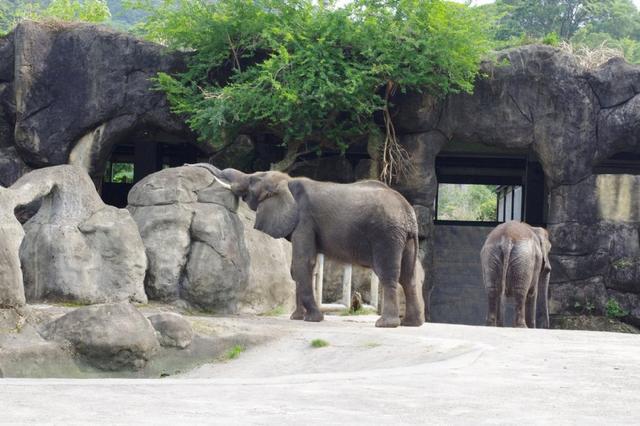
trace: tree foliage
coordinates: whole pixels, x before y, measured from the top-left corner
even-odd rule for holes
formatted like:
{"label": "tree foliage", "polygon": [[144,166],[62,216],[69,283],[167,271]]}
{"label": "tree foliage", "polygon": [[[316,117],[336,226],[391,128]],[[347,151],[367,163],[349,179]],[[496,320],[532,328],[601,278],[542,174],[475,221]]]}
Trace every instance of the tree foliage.
{"label": "tree foliage", "polygon": [[437,220],[444,220],[485,221],[497,221],[497,195],[495,185],[474,185],[452,184],[439,184],[438,189]]}
{"label": "tree foliage", "polygon": [[44,19],[55,19],[65,21],[83,21],[87,22],[98,23],[107,21],[112,17],[106,0],[19,0],[5,1],[4,3],[0,0],[0,34],[5,33],[13,29],[18,22],[23,19],[41,20]]}
{"label": "tree foliage", "polygon": [[582,48],[595,49],[605,47],[618,50],[629,62],[640,62],[640,13],[631,0],[549,0],[541,1],[519,0],[497,0],[494,4],[483,6],[485,12],[493,16],[497,23],[495,31],[496,48],[539,42],[555,45],[561,41],[573,43],[576,51]]}
{"label": "tree foliage", "polygon": [[143,30],[148,37],[172,47],[192,51],[188,71],[179,76],[159,75],[158,83],[167,93],[174,111],[185,115],[190,126],[206,141],[219,145],[231,140],[239,133],[259,129],[278,135],[294,152],[302,144],[311,144],[315,150],[327,147],[346,149],[349,144],[380,131],[373,119],[375,113],[386,111],[389,92],[412,90],[427,91],[437,97],[460,91],[472,91],[480,60],[488,49],[487,22],[479,12],[465,5],[441,0],[358,0],[340,7],[331,2],[317,2],[309,0],[165,0],[160,6],[148,8],[150,16]]}

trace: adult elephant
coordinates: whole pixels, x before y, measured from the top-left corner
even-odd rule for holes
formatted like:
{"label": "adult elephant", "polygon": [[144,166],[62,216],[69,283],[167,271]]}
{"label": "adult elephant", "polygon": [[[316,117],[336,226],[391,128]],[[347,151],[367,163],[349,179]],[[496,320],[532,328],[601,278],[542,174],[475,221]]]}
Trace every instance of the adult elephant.
{"label": "adult elephant", "polygon": [[504,296],[513,296],[515,300],[515,327],[535,328],[537,299],[541,297],[541,306],[543,310],[544,327],[549,328],[548,299],[548,288],[551,269],[548,257],[551,247],[547,232],[544,228],[534,227],[522,222],[511,221],[498,226],[489,234],[481,251],[481,261],[484,284],[488,294],[488,303],[487,326],[503,326],[503,304]]}
{"label": "adult elephant", "polygon": [[[372,268],[379,278],[383,289],[383,314],[376,322],[377,327],[418,326],[424,324],[424,315],[415,282],[415,267],[418,251],[418,233],[416,216],[412,207],[400,194],[379,181],[365,181],[349,184],[341,184],[315,181],[307,178],[293,178],[286,174],[274,171],[246,174],[234,169],[220,170],[209,164],[200,163],[192,165],[206,168],[237,196],[241,197],[256,214],[255,228],[275,238],[287,238],[292,242],[293,255],[291,273],[296,285],[296,308],[290,318],[321,322],[323,316],[314,298],[312,286],[312,277],[318,252],[339,261]],[[396,290],[398,283],[403,287],[406,301],[405,317],[400,321]]]}

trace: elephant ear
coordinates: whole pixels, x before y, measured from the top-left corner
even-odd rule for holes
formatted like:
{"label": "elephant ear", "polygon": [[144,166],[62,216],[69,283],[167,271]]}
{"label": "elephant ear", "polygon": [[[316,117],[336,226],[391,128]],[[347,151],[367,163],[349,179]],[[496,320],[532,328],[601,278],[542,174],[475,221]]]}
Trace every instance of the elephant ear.
{"label": "elephant ear", "polygon": [[286,180],[282,180],[265,194],[256,211],[256,219],[254,228],[266,233],[275,238],[284,238],[289,236],[295,228],[298,222],[299,217],[298,206],[289,188]]}
{"label": "elephant ear", "polygon": [[549,253],[551,249],[551,244],[548,235],[548,231],[543,228],[533,228],[538,238],[543,257],[543,261],[542,270],[545,271],[551,271],[551,266],[549,260]]}

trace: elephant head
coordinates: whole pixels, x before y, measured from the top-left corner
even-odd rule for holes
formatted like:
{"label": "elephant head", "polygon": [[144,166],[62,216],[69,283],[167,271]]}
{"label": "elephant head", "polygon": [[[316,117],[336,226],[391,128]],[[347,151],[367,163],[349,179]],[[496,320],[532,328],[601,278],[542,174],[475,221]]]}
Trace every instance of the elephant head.
{"label": "elephant head", "polygon": [[544,322],[543,326],[548,329],[550,325],[548,307],[548,293],[551,268],[549,260],[549,255],[551,248],[551,243],[549,239],[549,235],[546,229],[538,227],[534,227],[533,230],[536,235],[542,255],[542,264],[538,282],[538,286],[539,298],[541,302],[540,306],[542,311]]}
{"label": "elephant head", "polygon": [[299,219],[298,205],[290,187],[293,183],[291,177],[281,172],[272,171],[247,174],[232,168],[220,170],[215,167],[205,163],[200,163],[191,165],[205,168],[211,172],[219,183],[245,201],[251,210],[256,211],[256,218],[254,228],[263,232],[275,238],[284,238],[290,236],[297,224]]}

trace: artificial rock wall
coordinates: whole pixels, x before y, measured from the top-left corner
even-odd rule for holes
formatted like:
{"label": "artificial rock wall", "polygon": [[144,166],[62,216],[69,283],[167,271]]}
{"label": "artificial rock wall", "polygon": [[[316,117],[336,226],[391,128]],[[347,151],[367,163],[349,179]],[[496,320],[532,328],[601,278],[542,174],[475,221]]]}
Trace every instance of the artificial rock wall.
{"label": "artificial rock wall", "polygon": [[[437,187],[434,163],[438,152],[454,141],[505,149],[513,148],[527,151],[541,163],[549,195],[546,216],[552,244],[552,274],[550,292],[552,313],[565,313],[578,307],[591,306],[594,313],[604,313],[608,299],[614,299],[630,313],[629,320],[640,325],[640,250],[639,239],[640,217],[640,176],[625,174],[596,174],[597,167],[617,153],[638,153],[640,138],[640,67],[630,65],[621,59],[613,59],[593,70],[583,69],[572,56],[555,48],[544,46],[526,46],[501,52],[495,63],[483,63],[484,77],[478,80],[473,94],[455,94],[439,102],[426,95],[408,95],[395,100],[398,106],[397,125],[402,135],[402,141],[415,163],[415,173],[397,186],[415,205],[425,246],[432,247],[434,204]],[[425,259],[427,271],[432,269],[433,253]]]}

